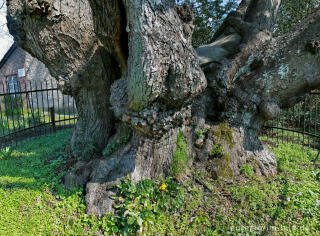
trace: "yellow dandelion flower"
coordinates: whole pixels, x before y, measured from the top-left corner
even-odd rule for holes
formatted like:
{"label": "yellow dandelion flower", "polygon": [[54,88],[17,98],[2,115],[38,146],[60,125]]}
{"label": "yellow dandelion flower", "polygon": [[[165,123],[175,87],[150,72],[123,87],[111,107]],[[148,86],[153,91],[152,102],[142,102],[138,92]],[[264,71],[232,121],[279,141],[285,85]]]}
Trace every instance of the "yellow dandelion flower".
{"label": "yellow dandelion flower", "polygon": [[159,189],[163,191],[166,190],[167,186],[167,185],[163,183],[159,188]]}

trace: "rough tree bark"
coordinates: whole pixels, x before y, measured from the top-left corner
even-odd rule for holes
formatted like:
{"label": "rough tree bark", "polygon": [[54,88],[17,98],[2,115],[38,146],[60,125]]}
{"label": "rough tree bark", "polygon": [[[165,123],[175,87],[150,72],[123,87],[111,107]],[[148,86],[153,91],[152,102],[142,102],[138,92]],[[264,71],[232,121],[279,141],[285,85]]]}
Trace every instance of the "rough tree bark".
{"label": "rough tree bark", "polygon": [[[316,11],[292,32],[279,38],[271,37],[281,0],[243,0],[236,11],[230,13],[210,44],[193,50],[191,43],[193,14],[187,5],[177,6],[173,0],[9,0],[8,4],[8,25],[11,33],[20,46],[45,63],[59,83],[61,90],[75,98],[79,112],[79,120],[71,138],[70,149],[74,155],[87,157],[75,165],[75,171],[68,173],[65,179],[67,187],[79,184],[86,184],[86,195],[87,211],[100,216],[112,209],[112,202],[109,197],[114,190],[110,186],[129,173],[135,181],[169,174],[179,129],[183,131],[187,139],[190,164],[197,168],[203,167],[218,178],[237,175],[241,166],[246,163],[252,165],[257,174],[269,175],[276,173],[276,160],[274,154],[265,148],[257,138],[264,121],[277,118],[281,109],[295,104],[309,91],[320,86],[320,10]],[[113,153],[108,151],[108,145],[126,140],[128,136],[132,137]],[[223,146],[224,154],[214,158],[212,151],[218,145]]]}

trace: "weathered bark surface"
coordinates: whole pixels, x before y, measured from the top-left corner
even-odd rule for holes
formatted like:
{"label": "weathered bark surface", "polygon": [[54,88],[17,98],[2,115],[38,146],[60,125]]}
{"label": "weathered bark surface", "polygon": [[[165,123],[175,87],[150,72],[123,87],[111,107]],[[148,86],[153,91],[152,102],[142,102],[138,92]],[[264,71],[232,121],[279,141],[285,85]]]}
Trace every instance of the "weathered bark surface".
{"label": "weathered bark surface", "polygon": [[110,87],[113,81],[120,76],[120,71],[115,60],[102,46],[94,32],[93,22],[90,5],[87,1],[83,0],[41,1],[34,0],[30,1],[18,0],[20,1],[8,1],[8,24],[10,32],[21,47],[43,62],[49,69],[52,76],[58,80],[59,86],[63,93],[72,95],[75,99],[79,115],[79,119],[71,139],[71,149],[77,153],[85,153],[89,143],[96,148],[102,149],[106,144],[113,128],[114,115],[110,108],[109,95],[110,97]]}
{"label": "weathered bark surface", "polygon": [[[110,42],[115,40],[105,36],[105,32],[116,32],[124,37],[121,42],[128,42],[120,47],[115,43],[113,44],[115,48],[121,48],[121,52],[114,50],[120,57],[127,56],[121,79],[117,80],[114,84],[111,91],[111,102],[116,116],[134,128],[147,135],[160,136],[174,127],[185,113],[181,108],[206,88],[206,80],[202,71],[194,50],[191,45],[191,38],[193,30],[192,21],[192,12],[186,8],[180,7],[177,11],[174,0],[153,1],[149,0],[129,1],[98,1],[90,0],[95,18],[95,26],[97,34],[104,45],[109,48]],[[126,26],[120,26],[115,30],[110,30],[113,25],[105,24],[103,15],[107,12],[111,12],[110,18],[116,18],[113,14],[121,15],[126,18]],[[118,12],[111,13],[114,8],[119,9]],[[120,20],[116,20],[117,25]],[[122,64],[120,59],[119,64]]]}
{"label": "weathered bark surface", "polygon": [[[320,10],[315,12],[292,32],[279,38],[271,37],[281,0],[243,0],[236,11],[229,14],[221,28],[216,33],[210,45],[205,45],[194,50],[191,45],[193,13],[187,6],[175,6],[174,0],[23,0],[7,0],[9,28],[15,39],[22,47],[47,65],[52,75],[57,78],[63,92],[74,96],[79,112],[79,120],[71,139],[71,151],[80,156],[84,153],[88,160],[80,160],[75,166],[75,170],[67,174],[65,181],[66,186],[86,184],[87,212],[101,216],[107,211],[112,211],[112,201],[109,196],[115,192],[111,185],[130,173],[134,181],[169,174],[179,130],[183,130],[187,139],[188,153],[194,168],[203,168],[219,179],[239,174],[239,170],[243,164],[251,164],[257,174],[267,175],[276,174],[276,159],[273,153],[267,150],[257,138],[265,120],[277,118],[282,108],[290,106],[297,102],[309,91],[320,86],[320,33]],[[131,134],[131,139],[117,150],[102,156],[102,151],[111,144]],[[223,147],[223,153],[213,154],[216,146]],[[93,144],[99,157],[89,150]]]}
{"label": "weathered bark surface", "polygon": [[102,158],[94,159],[88,162],[79,161],[76,165],[74,171],[67,174],[65,178],[65,183],[67,188],[77,185],[86,185],[86,201],[88,214],[94,214],[102,217],[106,212],[111,212],[113,202],[110,196],[115,193],[114,184],[119,182],[121,178],[130,175],[133,181],[138,181],[144,178],[152,178],[160,176],[167,176],[169,173],[173,154],[174,154],[177,135],[180,128],[174,128],[160,139],[155,141],[153,138],[143,136],[135,132],[128,143],[124,147],[110,155]]}
{"label": "weathered bark surface", "polygon": [[203,73],[201,69],[194,50],[191,45],[192,28],[188,23],[192,24],[192,15],[183,22],[180,18],[175,9],[175,0],[163,0],[159,1],[145,0],[136,1],[132,0],[124,1],[128,23],[129,48],[128,69],[127,77],[128,83],[127,87],[128,99],[127,107],[134,111],[140,111],[156,100],[162,100],[165,106],[176,107],[199,94],[206,87],[206,81]]}

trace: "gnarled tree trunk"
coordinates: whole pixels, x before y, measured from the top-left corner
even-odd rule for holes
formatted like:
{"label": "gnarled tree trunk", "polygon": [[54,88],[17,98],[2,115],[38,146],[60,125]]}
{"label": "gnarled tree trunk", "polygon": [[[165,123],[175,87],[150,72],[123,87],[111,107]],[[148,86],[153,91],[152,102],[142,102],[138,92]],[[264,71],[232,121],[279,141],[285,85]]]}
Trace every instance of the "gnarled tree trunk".
{"label": "gnarled tree trunk", "polygon": [[[130,173],[135,181],[169,174],[172,163],[179,131],[183,131],[188,145],[189,165],[204,166],[217,177],[227,177],[238,174],[241,166],[246,163],[252,165],[258,174],[268,175],[276,173],[276,160],[274,154],[265,148],[258,139],[258,135],[265,121],[276,118],[282,108],[295,104],[310,90],[319,87],[320,61],[320,10],[315,12],[292,32],[279,38],[271,37],[281,0],[243,0],[236,11],[229,14],[221,28],[216,33],[210,45],[205,45],[194,50],[191,44],[193,12],[187,5],[177,6],[173,0],[9,0],[8,5],[8,26],[19,45],[47,65],[51,73],[59,82],[61,90],[75,98],[79,112],[79,120],[71,138],[70,149],[74,155],[85,158],[77,163],[74,171],[66,175],[66,186],[86,184],[86,201],[89,212],[100,216],[112,209],[112,202],[109,197],[113,190],[108,187]],[[215,155],[217,147],[224,152]],[[213,164],[208,165],[208,159],[213,159]],[[118,150],[111,149],[116,145]]]}

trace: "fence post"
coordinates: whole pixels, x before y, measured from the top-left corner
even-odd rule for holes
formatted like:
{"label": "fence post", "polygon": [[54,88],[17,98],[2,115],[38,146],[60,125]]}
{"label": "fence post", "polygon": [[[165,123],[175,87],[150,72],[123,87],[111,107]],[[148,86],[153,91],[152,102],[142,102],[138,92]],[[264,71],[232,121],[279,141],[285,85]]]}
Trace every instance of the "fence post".
{"label": "fence post", "polygon": [[53,132],[56,132],[55,118],[55,114],[54,107],[51,107],[50,110],[51,118],[51,122],[53,130]]}

